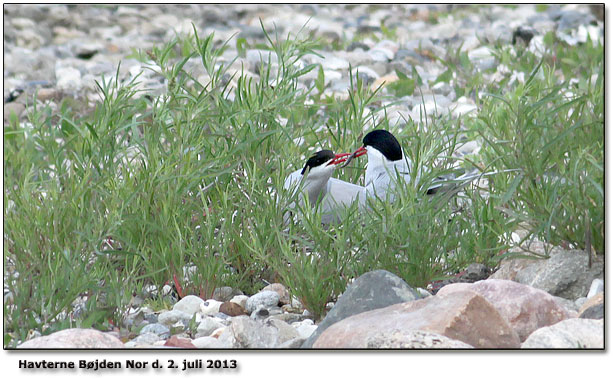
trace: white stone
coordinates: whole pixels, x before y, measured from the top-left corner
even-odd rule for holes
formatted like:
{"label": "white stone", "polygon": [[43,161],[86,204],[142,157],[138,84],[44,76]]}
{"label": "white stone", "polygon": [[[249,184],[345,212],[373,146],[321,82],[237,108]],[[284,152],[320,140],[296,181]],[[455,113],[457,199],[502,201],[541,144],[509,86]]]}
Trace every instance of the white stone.
{"label": "white stone", "polygon": [[158,322],[168,326],[173,325],[179,321],[184,320],[190,320],[192,316],[189,314],[182,311],[176,310],[172,310],[170,311],[166,311],[159,314],[158,318]]}
{"label": "white stone", "polygon": [[209,336],[216,330],[221,327],[223,327],[223,324],[218,321],[214,318],[209,317],[205,317],[200,323],[197,328],[197,336]]}
{"label": "white stone", "polygon": [[187,295],[176,303],[173,307],[173,310],[178,310],[186,313],[192,315],[200,311],[201,310],[201,306],[205,301],[198,297],[194,295]]}
{"label": "white stone", "polygon": [[296,330],[300,336],[301,337],[305,339],[307,339],[314,333],[317,328],[317,326],[316,325],[302,324],[298,326],[297,325]]}
{"label": "white stone", "polygon": [[460,102],[460,100],[457,101],[452,110],[452,114],[454,118],[458,118],[462,116],[470,113],[477,110],[477,109],[476,105],[466,102]]}
{"label": "white stone", "polygon": [[572,318],[561,321],[556,324],[538,329],[531,334],[522,345],[521,348],[566,348],[570,349],[593,348],[604,348],[604,324],[603,319],[596,320],[592,319]]}
{"label": "white stone", "polygon": [[604,281],[601,279],[594,279],[591,285],[588,293],[587,296],[588,299],[594,296],[599,293],[604,291]]}
{"label": "white stone", "polygon": [[493,58],[490,48],[486,46],[483,46],[472,50],[468,53],[468,57],[471,61],[475,61],[484,59]]}
{"label": "white stone", "polygon": [[327,85],[331,82],[334,81],[340,80],[342,78],[342,74],[335,70],[324,69],[324,84]]}
{"label": "white stone", "polygon": [[208,336],[204,336],[192,340],[191,343],[197,348],[230,348],[228,347],[224,347],[224,343],[215,338]]}
{"label": "white stone", "polygon": [[73,67],[56,67],[55,74],[56,74],[57,84],[58,89],[66,91],[76,91],[81,89],[82,85],[81,78],[81,74],[79,70]]}
{"label": "white stone", "polygon": [[395,56],[394,52],[386,48],[372,48],[374,49],[370,49],[367,53],[371,58],[373,61],[380,62],[386,62],[391,61],[394,57]]}
{"label": "white stone", "polygon": [[206,316],[208,315],[209,316],[214,315],[218,313],[222,302],[213,299],[209,299],[200,305],[201,312]]}

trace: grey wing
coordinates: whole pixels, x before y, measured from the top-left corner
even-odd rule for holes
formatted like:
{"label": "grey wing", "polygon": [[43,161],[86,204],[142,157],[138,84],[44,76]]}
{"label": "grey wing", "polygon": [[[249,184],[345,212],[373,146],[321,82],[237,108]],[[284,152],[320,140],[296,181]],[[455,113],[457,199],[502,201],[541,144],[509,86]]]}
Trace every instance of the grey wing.
{"label": "grey wing", "polygon": [[357,199],[361,206],[365,201],[365,188],[361,186],[334,178],[330,178],[327,185],[327,193],[324,199],[324,205],[327,205],[331,208],[342,206],[347,206],[353,203]]}

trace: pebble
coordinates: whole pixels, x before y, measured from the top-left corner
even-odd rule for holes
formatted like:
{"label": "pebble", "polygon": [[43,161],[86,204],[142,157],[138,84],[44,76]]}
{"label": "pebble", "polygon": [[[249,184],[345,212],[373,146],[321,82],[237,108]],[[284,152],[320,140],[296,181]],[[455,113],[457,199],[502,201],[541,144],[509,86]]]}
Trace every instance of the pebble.
{"label": "pebble", "polygon": [[142,344],[152,344],[160,340],[161,340],[161,338],[158,334],[151,332],[146,332],[142,333],[142,331],[137,337],[126,343],[126,344],[130,343],[135,345]]}
{"label": "pebble", "polygon": [[200,311],[201,306],[206,302],[199,297],[192,295],[187,295],[176,303],[173,307],[173,310],[181,311],[187,314],[192,315]]}
{"label": "pebble", "polygon": [[140,332],[141,336],[142,334],[151,333],[157,335],[158,337],[162,339],[166,339],[170,337],[170,330],[166,325],[159,323],[154,323],[146,325],[140,330]]}
{"label": "pebble", "polygon": [[81,74],[79,70],[73,67],[65,67],[60,65],[56,65],[55,73],[57,80],[57,86],[59,90],[70,92],[75,92],[81,89],[82,85]]}
{"label": "pebble", "polygon": [[219,313],[222,302],[212,299],[210,299],[200,304],[200,310],[204,315],[208,315],[209,316],[214,315],[217,313]]}
{"label": "pebble", "polygon": [[279,283],[273,283],[269,285],[268,285],[261,290],[264,291],[272,291],[276,292],[279,296],[279,302],[281,305],[285,305],[290,303],[290,296],[289,292],[285,286]]}
{"label": "pebble", "polygon": [[234,297],[241,294],[242,292],[234,290],[233,288],[228,286],[223,286],[225,287],[216,288],[213,293],[213,297],[212,298],[218,301],[224,302],[226,301],[230,301]]}
{"label": "pebble", "polygon": [[246,304],[246,308],[247,312],[251,314],[261,306],[267,308],[275,306],[279,303],[279,294],[274,291],[265,290],[267,291],[262,291],[252,296],[247,300]]}
{"label": "pebble", "polygon": [[205,317],[200,323],[197,328],[197,337],[208,336],[212,334],[216,330],[224,325],[214,318],[210,317]]}
{"label": "pebble", "polygon": [[235,296],[229,301],[239,305],[244,308],[246,308],[246,304],[249,297],[244,295],[237,295],[239,296]]}
{"label": "pebble", "polygon": [[226,348],[228,347],[223,347],[222,343],[217,339],[209,336],[204,336],[192,340],[191,342],[196,348],[203,349]]}
{"label": "pebble", "polygon": [[242,305],[229,301],[231,302],[225,302],[220,305],[220,313],[222,313],[229,316],[234,316],[243,315],[247,314],[245,308],[241,306]]}
{"label": "pebble", "polygon": [[[297,324],[292,324],[296,329],[301,338],[305,339],[305,340],[309,338],[317,329],[317,325],[312,324],[311,320],[311,324],[305,323],[300,324],[296,325]],[[308,319],[304,321],[310,321]]]}
{"label": "pebble", "polygon": [[158,317],[158,322],[164,325],[169,326],[173,325],[180,321],[185,320],[189,321],[192,317],[192,315],[178,310],[173,310],[167,311],[160,313]]}
{"label": "pebble", "polygon": [[596,278],[592,281],[587,297],[588,299],[591,298],[597,294],[604,291],[604,281],[601,279]]}

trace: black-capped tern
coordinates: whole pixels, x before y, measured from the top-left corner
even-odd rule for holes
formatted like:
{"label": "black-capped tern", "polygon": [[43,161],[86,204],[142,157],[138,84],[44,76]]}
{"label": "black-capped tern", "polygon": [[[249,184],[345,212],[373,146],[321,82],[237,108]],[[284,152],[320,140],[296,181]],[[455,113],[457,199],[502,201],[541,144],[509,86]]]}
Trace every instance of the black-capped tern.
{"label": "black-capped tern", "polygon": [[284,189],[289,190],[298,189],[309,198],[309,203],[312,207],[319,206],[322,214],[322,223],[329,223],[338,219],[338,213],[341,207],[346,207],[352,203],[357,199],[362,205],[365,200],[365,188],[361,186],[337,179],[332,177],[333,171],[351,155],[348,153],[334,154],[331,150],[321,150],[316,153],[307,160],[304,167],[291,173],[286,179],[284,185]]}

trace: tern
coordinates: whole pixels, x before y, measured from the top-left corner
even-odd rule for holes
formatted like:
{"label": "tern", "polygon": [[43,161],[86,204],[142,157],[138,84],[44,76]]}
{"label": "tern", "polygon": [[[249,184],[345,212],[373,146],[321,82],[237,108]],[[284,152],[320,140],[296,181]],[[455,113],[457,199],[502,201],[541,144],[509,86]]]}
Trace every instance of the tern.
{"label": "tern", "polygon": [[[364,204],[366,196],[364,187],[344,181],[332,177],[333,171],[351,155],[348,153],[334,154],[331,150],[322,150],[317,152],[307,160],[304,167],[291,173],[286,179],[284,183],[284,189],[288,191],[301,191],[308,199],[311,207],[319,206],[322,213],[322,222],[328,224],[338,219],[338,213],[342,207],[347,207],[357,200],[361,206]],[[291,208],[296,205],[290,205]]]}
{"label": "tern", "polygon": [[[408,184],[412,181],[411,174],[413,167],[411,160],[403,154],[402,147],[394,135],[388,131],[379,129],[372,131],[365,135],[362,141],[363,145],[349,156],[345,158],[345,163],[342,167],[347,166],[352,159],[367,154],[368,160],[365,176],[365,191],[367,197],[377,197],[394,202],[395,196],[392,190],[400,180]],[[474,179],[494,173],[481,173],[475,169],[455,178],[440,175],[427,189],[427,194],[436,193],[446,185],[453,184],[453,189],[459,189]],[[420,169],[415,175],[415,186],[419,181],[422,173]]]}

